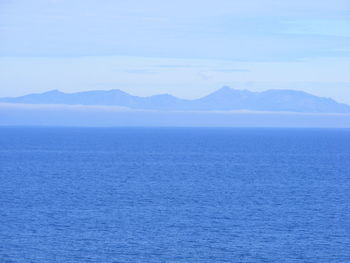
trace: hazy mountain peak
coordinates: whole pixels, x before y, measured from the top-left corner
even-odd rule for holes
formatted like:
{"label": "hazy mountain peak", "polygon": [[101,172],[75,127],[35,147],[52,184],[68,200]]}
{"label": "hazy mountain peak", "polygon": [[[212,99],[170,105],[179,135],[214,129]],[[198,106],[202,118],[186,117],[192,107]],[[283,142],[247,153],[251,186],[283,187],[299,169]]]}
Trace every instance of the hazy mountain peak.
{"label": "hazy mountain peak", "polygon": [[252,92],[248,90],[239,90],[225,86],[220,89],[204,97],[193,100],[180,99],[169,94],[162,94],[146,97],[133,96],[119,89],[114,89],[105,91],[101,90],[73,93],[64,93],[58,90],[53,90],[39,94],[32,94],[15,98],[0,98],[0,102],[35,104],[53,104],[84,105],[101,105],[120,106],[135,109],[170,110],[179,111],[177,110],[189,111],[193,110],[197,111],[238,110],[267,111],[306,112],[331,113],[350,113],[350,106],[339,103],[331,99],[319,97],[313,95],[302,91],[290,90],[270,90],[262,92]]}
{"label": "hazy mountain peak", "polygon": [[55,89],[53,90],[52,90],[42,93],[45,94],[64,94],[64,92],[59,91],[61,90]]}
{"label": "hazy mountain peak", "polygon": [[254,93],[250,91],[246,90],[234,89],[227,86],[222,87],[222,88],[215,91],[208,95],[201,98],[201,100],[211,100],[215,99],[216,100],[215,104],[216,103],[220,104],[220,102],[227,101],[232,99],[234,100],[239,99],[243,97],[252,96]]}
{"label": "hazy mountain peak", "polygon": [[282,94],[297,95],[304,95],[313,96],[313,95],[306,92],[300,90],[284,89],[271,89],[262,92],[260,93],[271,94]]}
{"label": "hazy mountain peak", "polygon": [[172,95],[167,93],[162,93],[164,94],[160,94],[149,96],[151,97],[166,98],[177,98]]}
{"label": "hazy mountain peak", "polygon": [[228,86],[224,86],[218,90],[216,91],[218,92],[222,92],[231,91],[234,89]]}
{"label": "hazy mountain peak", "polygon": [[129,94],[119,89],[112,89],[107,92],[116,93],[118,93]]}
{"label": "hazy mountain peak", "polygon": [[226,94],[243,93],[254,93],[252,92],[247,90],[237,89],[232,88],[228,86],[223,86],[223,87],[213,92],[212,94]]}

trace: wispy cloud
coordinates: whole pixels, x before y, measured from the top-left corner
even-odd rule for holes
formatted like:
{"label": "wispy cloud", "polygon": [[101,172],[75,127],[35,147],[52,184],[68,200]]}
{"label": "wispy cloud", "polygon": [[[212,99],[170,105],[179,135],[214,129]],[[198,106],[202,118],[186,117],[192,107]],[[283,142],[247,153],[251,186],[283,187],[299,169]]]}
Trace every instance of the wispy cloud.
{"label": "wispy cloud", "polygon": [[316,127],[339,128],[350,128],[350,114],[321,114],[287,113],[255,112],[243,111],[221,112],[168,112],[146,111],[122,109],[114,107],[88,106],[44,105],[32,105],[6,104],[0,103],[0,126],[7,125],[20,125],[71,126],[89,126],[100,127],[123,126],[161,126],[216,127]]}
{"label": "wispy cloud", "polygon": [[220,72],[224,72],[228,73],[233,72],[248,72],[251,70],[245,69],[216,69],[213,71]]}
{"label": "wispy cloud", "polygon": [[156,72],[151,70],[145,69],[126,69],[128,70],[124,70],[122,71],[126,73],[137,74],[156,74]]}
{"label": "wispy cloud", "polygon": [[[5,1],[0,9],[0,33],[2,37],[0,56],[106,56],[127,55],[156,57],[224,59],[247,61],[289,61],[310,57],[350,55],[346,52],[338,53],[349,45],[349,35],[350,21],[347,15],[350,10],[348,2],[343,0],[327,1],[304,1],[294,0],[278,1],[268,0],[264,1],[250,0],[237,2],[229,0],[209,1],[187,1],[181,0],[171,3],[158,0],[144,1],[75,1],[62,0],[55,3],[41,0],[31,1]],[[321,40],[319,35],[324,36]]]}

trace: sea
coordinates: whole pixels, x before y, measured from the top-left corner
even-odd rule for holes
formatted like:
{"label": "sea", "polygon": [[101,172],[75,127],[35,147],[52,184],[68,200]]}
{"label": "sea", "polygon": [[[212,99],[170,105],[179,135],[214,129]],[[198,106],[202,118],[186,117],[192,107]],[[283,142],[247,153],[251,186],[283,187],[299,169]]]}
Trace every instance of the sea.
{"label": "sea", "polygon": [[224,262],[253,263],[269,262],[284,263],[350,263],[350,129],[198,128],[78,128],[36,127],[0,127],[0,263],[7,263],[154,263]]}

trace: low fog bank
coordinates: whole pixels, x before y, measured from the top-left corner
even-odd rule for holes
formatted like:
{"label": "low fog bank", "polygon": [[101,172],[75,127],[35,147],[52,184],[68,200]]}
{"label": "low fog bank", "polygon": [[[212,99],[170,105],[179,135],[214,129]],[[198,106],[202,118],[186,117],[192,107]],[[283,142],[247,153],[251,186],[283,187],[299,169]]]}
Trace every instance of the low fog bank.
{"label": "low fog bank", "polygon": [[170,112],[156,111],[132,110],[120,107],[98,106],[88,106],[48,105],[36,105],[0,103],[0,126],[81,126],[104,127],[131,126],[166,126],[211,127],[293,127],[316,128],[350,128],[350,114],[321,114],[270,112],[236,111],[188,112],[174,111]]}

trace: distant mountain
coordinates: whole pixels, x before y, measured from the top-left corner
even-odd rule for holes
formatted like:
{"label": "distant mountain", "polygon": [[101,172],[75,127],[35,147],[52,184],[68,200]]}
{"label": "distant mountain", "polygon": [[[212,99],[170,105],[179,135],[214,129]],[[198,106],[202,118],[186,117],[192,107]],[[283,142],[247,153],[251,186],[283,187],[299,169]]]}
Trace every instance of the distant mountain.
{"label": "distant mountain", "polygon": [[92,91],[73,93],[65,93],[55,90],[43,93],[10,98],[0,98],[0,102],[31,104],[55,104],[78,105],[98,105],[121,106],[133,109],[142,109],[172,111],[207,111],[250,110],[256,111],[295,112],[322,113],[350,113],[350,106],[344,104],[338,103],[332,99],[315,96],[305,92],[293,90],[270,90],[262,92],[253,92],[246,90],[238,90],[227,87],[224,87],[202,98],[191,100],[180,99],[168,94],[164,94],[147,97],[140,97],[131,95],[120,90],[98,91]]}

